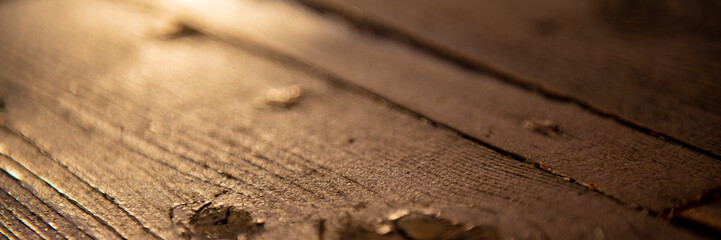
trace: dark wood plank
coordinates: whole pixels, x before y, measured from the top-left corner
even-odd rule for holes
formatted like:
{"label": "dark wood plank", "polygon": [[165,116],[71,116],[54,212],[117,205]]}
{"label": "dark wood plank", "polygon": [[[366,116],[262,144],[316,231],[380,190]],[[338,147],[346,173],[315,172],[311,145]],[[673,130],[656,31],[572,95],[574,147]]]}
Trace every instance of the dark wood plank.
{"label": "dark wood plank", "polygon": [[[179,17],[215,38],[233,45],[251,47],[247,45],[266,47],[291,57],[275,56],[283,61],[305,67],[321,69],[319,74],[356,84],[422,115],[447,125],[484,142],[528,160],[545,170],[566,177],[632,205],[643,207],[655,212],[663,212],[690,198],[721,184],[721,163],[717,160],[629,128],[611,119],[600,117],[583,109],[572,103],[555,101],[501,82],[488,76],[466,71],[400,44],[359,33],[340,22],[310,13],[283,2],[215,1],[202,5],[174,5]],[[546,121],[551,122],[544,133],[543,128]]]}
{"label": "dark wood plank", "polygon": [[[470,141],[449,130],[437,127],[351,87],[331,84],[312,71],[283,63],[270,56],[246,51],[200,34],[160,40],[152,23],[162,11],[139,12],[114,3],[84,0],[58,2],[40,1],[11,2],[1,8],[13,23],[1,26],[9,33],[3,36],[0,62],[4,104],[0,134],[3,154],[97,216],[128,238],[181,238],[173,213],[180,206],[209,201],[213,204],[238,206],[265,220],[264,228],[253,237],[268,239],[342,237],[346,222],[374,227],[378,219],[397,209],[430,208],[452,214],[447,217],[486,224],[504,236],[560,239],[637,237],[694,239],[698,236],[620,204],[605,196]],[[300,85],[303,94],[296,104],[286,106],[253,104],[259,98],[267,97],[269,89]],[[49,26],[47,31],[21,31]],[[42,46],[41,51],[21,45]]]}
{"label": "dark wood plank", "polygon": [[721,153],[721,95],[717,94],[721,89],[720,31],[721,19],[718,15],[721,5],[714,1],[700,0],[679,2],[670,0],[666,1],[627,0],[530,2],[524,1],[484,1],[462,0],[444,1],[318,0],[301,1],[342,14],[358,22],[374,25],[379,29],[412,38],[417,43],[447,57],[478,68],[490,69],[523,85],[542,89],[546,93],[563,98],[572,98],[575,102],[628,123],[700,149],[718,157]]}

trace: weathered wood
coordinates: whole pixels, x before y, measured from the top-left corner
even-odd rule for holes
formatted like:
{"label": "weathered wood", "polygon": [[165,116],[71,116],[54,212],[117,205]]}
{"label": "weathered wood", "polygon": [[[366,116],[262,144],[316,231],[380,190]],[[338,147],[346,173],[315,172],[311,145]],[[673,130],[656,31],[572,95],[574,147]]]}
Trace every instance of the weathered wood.
{"label": "weathered wood", "polygon": [[[8,211],[3,213],[6,217],[17,218],[18,225],[22,224],[28,228],[28,231],[31,231],[38,235],[44,239],[66,239],[55,230],[55,229],[45,222],[34,213],[30,211],[27,207],[10,196],[4,191],[0,191],[0,207]],[[22,229],[22,226],[18,227]]]}
{"label": "weathered wood", "polygon": [[[347,225],[362,224],[369,226],[393,210],[406,208],[457,209],[449,217],[484,223],[505,236],[560,239],[637,237],[695,239],[695,235],[617,203],[605,196],[501,154],[390,106],[352,87],[329,84],[318,75],[251,50],[250,53],[200,34],[191,34],[176,38],[159,38],[152,21],[160,14],[152,9],[142,13],[108,1],[62,1],[11,1],[0,6],[0,23],[7,33],[0,38],[0,76],[4,102],[0,139],[4,168],[24,169],[48,184],[15,176],[33,192],[50,187],[83,208],[82,215],[91,214],[128,239],[180,238],[182,233],[174,214],[181,206],[196,206],[199,213],[205,202],[238,206],[265,220],[265,226],[254,235],[259,239],[318,238],[338,239]],[[254,105],[269,89],[300,85],[303,93],[294,105]],[[60,207],[46,197],[41,200],[70,219],[79,218],[71,207]],[[23,44],[40,47],[23,49]]]}
{"label": "weathered wood", "polygon": [[[81,190],[86,190],[81,183],[73,182],[65,171],[58,171],[58,167],[51,162],[39,160],[47,158],[39,154],[25,156],[36,160],[27,164],[35,163],[45,167],[35,173],[30,172],[19,163],[6,156],[0,157],[0,166],[5,170],[9,172],[13,172],[13,176],[24,183],[41,201],[49,204],[64,217],[68,219],[89,235],[104,239],[120,239],[120,235],[111,227],[101,219],[93,215],[88,209],[94,210],[98,210],[98,207],[91,205],[102,205],[102,196],[88,202],[87,209],[80,205],[74,200],[65,195],[34,174],[40,174],[51,180],[64,179],[63,182],[71,183],[68,190],[64,194],[70,194],[79,200],[87,199],[87,197],[75,196]],[[14,148],[12,152],[7,150],[7,145],[3,145],[2,154],[10,152],[16,155],[22,152],[21,148]],[[113,211],[101,208],[100,216],[109,216]],[[4,129],[4,134],[13,134],[8,132]],[[112,222],[122,222],[120,219]],[[9,144],[6,140],[2,144]],[[33,151],[25,151],[26,154]],[[62,185],[54,187],[64,187]],[[56,172],[50,175],[47,174]]]}
{"label": "weathered wood", "polygon": [[484,1],[462,0],[445,1],[321,0],[301,0],[314,6],[334,11],[362,24],[372,25],[383,31],[411,38],[416,43],[447,57],[477,68],[491,69],[520,83],[563,98],[571,97],[575,102],[635,125],[702,149],[718,157],[721,153],[721,95],[717,94],[721,89],[720,31],[721,19],[717,13],[721,10],[721,5],[714,1],[700,0],[678,2],[672,0],[664,1],[626,0],[529,2],[525,1]]}
{"label": "weathered wood", "polygon": [[[251,48],[255,45],[268,48],[291,57],[275,56],[282,61],[308,68],[317,68],[323,74],[358,85],[413,111],[454,128],[477,139],[536,163],[538,167],[572,179],[630,204],[661,212],[708,189],[721,185],[721,162],[717,160],[629,128],[611,119],[602,118],[571,103],[555,101],[501,82],[491,77],[467,71],[396,43],[356,32],[344,24],[299,9],[282,1],[257,2],[251,1],[207,1],[202,5],[173,5],[179,17],[215,38],[233,45]],[[550,126],[543,126],[545,121],[551,121]]]}
{"label": "weathered wood", "polygon": [[[88,235],[80,231],[74,224],[45,204],[31,193],[18,184],[17,180],[4,171],[0,172],[0,181],[1,187],[5,190],[7,195],[2,196],[9,198],[9,201],[23,203],[20,205],[7,207],[16,207],[25,208],[30,212],[31,212],[41,220],[57,231],[57,235],[69,239],[92,239]],[[14,174],[19,174],[21,173],[14,172]]]}
{"label": "weathered wood", "polygon": [[[2,227],[3,233],[7,237],[11,238],[19,236],[25,239],[43,239],[36,232],[21,221],[15,216],[14,216],[10,210],[4,207],[0,209],[0,222],[2,222],[3,228]],[[7,232],[7,234],[4,233]]]}

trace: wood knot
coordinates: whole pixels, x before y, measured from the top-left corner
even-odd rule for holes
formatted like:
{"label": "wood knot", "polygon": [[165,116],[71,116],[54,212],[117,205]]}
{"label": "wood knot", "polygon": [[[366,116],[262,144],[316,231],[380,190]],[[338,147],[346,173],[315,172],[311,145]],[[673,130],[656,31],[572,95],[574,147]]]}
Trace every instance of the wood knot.
{"label": "wood knot", "polygon": [[406,210],[402,210],[388,216],[374,232],[360,227],[356,227],[351,229],[345,233],[343,239],[398,239],[419,240],[464,239],[484,239],[491,240],[500,239],[499,233],[495,226],[481,225],[474,225],[455,223],[446,219],[440,218],[438,214],[415,212],[411,212]]}
{"label": "wood knot", "polygon": [[179,227],[180,234],[190,239],[205,239],[209,238],[216,239],[234,239],[240,235],[248,235],[257,232],[264,224],[264,220],[260,219],[254,219],[251,213],[237,206],[229,205],[223,203],[203,202],[195,202],[193,203],[177,205],[171,208],[170,216],[172,221]]}
{"label": "wood knot", "polygon": [[541,120],[539,119],[531,119],[523,122],[523,127],[546,136],[556,136],[561,134],[561,130],[559,125],[550,120],[546,119]]}
{"label": "wood knot", "polygon": [[340,239],[353,240],[357,239],[430,240],[491,239],[527,239],[548,240],[547,236],[543,230],[523,216],[523,212],[496,206],[448,206],[441,209],[431,209],[423,208],[411,210],[403,209],[392,213],[382,218],[374,225],[353,224],[349,219],[344,228],[340,232]]}
{"label": "wood knot", "polygon": [[297,104],[302,96],[303,92],[299,85],[294,85],[284,88],[274,88],[267,91],[264,95],[260,97],[255,99],[253,103],[254,107],[259,108],[274,107],[285,108],[289,108]]}
{"label": "wood knot", "polygon": [[200,36],[204,34],[197,28],[191,25],[188,22],[178,19],[175,20],[166,20],[159,24],[159,25],[156,29],[158,37],[162,40],[170,40],[182,38],[187,37]]}

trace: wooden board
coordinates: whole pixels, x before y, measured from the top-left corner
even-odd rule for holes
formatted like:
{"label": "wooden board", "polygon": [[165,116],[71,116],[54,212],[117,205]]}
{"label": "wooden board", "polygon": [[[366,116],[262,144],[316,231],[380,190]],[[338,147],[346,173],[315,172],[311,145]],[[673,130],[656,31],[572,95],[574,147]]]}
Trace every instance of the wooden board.
{"label": "wooden board", "polygon": [[386,35],[399,36],[443,57],[476,69],[486,70],[504,76],[509,81],[528,88],[538,89],[545,94],[581,105],[586,109],[618,120],[643,131],[658,135],[717,158],[721,155],[721,89],[721,43],[721,19],[718,14],[721,8],[717,1],[698,0],[680,2],[676,1],[618,0],[585,1],[563,0],[549,2],[456,0],[448,1],[316,0],[301,0],[315,7],[327,9]]}
{"label": "wooden board", "polygon": [[[34,214],[53,229],[24,228],[9,214],[3,213],[3,230],[9,237],[57,234],[71,239],[79,229],[95,238],[176,239],[201,226],[181,217],[187,207],[200,214],[203,209],[232,206],[243,209],[263,226],[251,225],[253,239],[336,239],[349,234],[372,234],[348,226],[376,227],[377,220],[398,209],[428,209],[442,212],[441,217],[481,226],[504,237],[540,239],[616,238],[629,237],[646,238],[694,239],[698,236],[612,200],[608,197],[480,145],[386,103],[356,88],[324,79],[317,71],[292,65],[267,54],[214,40],[201,34],[169,34],[158,30],[166,21],[156,9],[139,10],[135,7],[104,1],[78,0],[61,2],[37,0],[4,2],[0,8],[0,25],[5,32],[0,41],[0,84],[4,102],[0,135],[0,161],[5,172],[3,184],[17,188],[11,191],[4,188],[8,202],[41,201],[49,207],[36,206]],[[264,102],[288,86],[300,86],[302,93],[296,104]]]}
{"label": "wooden board", "polygon": [[555,101],[501,82],[489,76],[468,71],[403,45],[358,32],[341,22],[305,11],[281,1],[258,2],[250,1],[207,1],[202,5],[170,5],[165,8],[177,10],[176,16],[212,37],[229,44],[253,49],[264,54],[274,53],[277,59],[300,67],[318,69],[319,73],[337,81],[353,83],[418,114],[447,125],[489,146],[535,164],[539,168],[570,179],[602,192],[629,205],[641,207],[657,213],[666,211],[682,202],[721,184],[721,162],[715,159],[629,128],[611,119],[600,117],[571,103]]}

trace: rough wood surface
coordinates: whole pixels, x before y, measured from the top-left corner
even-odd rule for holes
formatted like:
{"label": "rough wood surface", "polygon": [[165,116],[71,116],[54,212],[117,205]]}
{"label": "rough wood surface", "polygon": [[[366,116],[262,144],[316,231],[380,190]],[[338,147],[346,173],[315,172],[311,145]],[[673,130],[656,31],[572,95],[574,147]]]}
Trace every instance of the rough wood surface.
{"label": "rough wood surface", "polygon": [[[256,2],[252,1],[207,1],[202,5],[170,5],[165,8],[177,10],[177,16],[214,38],[232,45],[248,47],[260,46],[275,51],[279,60],[302,67],[320,69],[319,73],[358,85],[417,113],[447,125],[481,141],[535,163],[538,167],[573,180],[635,206],[641,206],[655,212],[662,212],[708,189],[721,185],[721,161],[629,128],[611,119],[600,117],[571,103],[555,101],[501,82],[489,76],[473,73],[396,43],[358,32],[338,21],[305,11],[281,1]],[[255,50],[264,54],[271,54],[261,49]]]}
{"label": "rough wood surface", "polygon": [[[36,219],[43,223],[42,227],[45,229],[51,229],[57,231],[52,235],[43,235],[44,238],[57,239],[61,234],[68,237],[68,239],[91,239],[88,235],[79,230],[73,223],[67,220],[56,212],[42,201],[36,197],[30,192],[21,186],[18,181],[4,171],[0,173],[0,181],[2,181],[2,189],[6,191],[5,193],[0,193],[2,200],[2,204],[9,209],[23,209],[26,215],[34,215]],[[47,223],[49,225],[43,225]]]}
{"label": "rough wood surface", "polygon": [[[697,238],[689,232],[625,206],[603,195],[468,140],[449,130],[433,126],[356,88],[324,79],[317,71],[289,64],[251,48],[233,45],[179,27],[180,34],[162,32],[163,25],[178,26],[155,10],[103,1],[78,0],[64,1],[4,1],[0,8],[0,25],[5,33],[0,39],[0,78],[3,96],[1,148],[3,204],[26,204],[34,201],[44,203],[31,208],[11,207],[2,209],[3,233],[10,237],[83,238],[78,229],[95,238],[172,239],[188,236],[201,226],[196,218],[182,219],[186,210],[193,214],[230,205],[247,210],[262,227],[250,226],[254,239],[312,239],[373,234],[351,226],[375,227],[376,220],[400,208],[441,210],[444,218],[482,226],[486,234],[530,239],[627,238]],[[292,103],[278,100],[278,93],[299,86],[302,92]]]}
{"label": "rough wood surface", "polygon": [[[60,171],[56,163],[45,161],[40,161],[45,158],[41,154],[26,150],[25,156],[36,160],[32,162],[27,162],[26,165],[31,164],[40,164],[39,166],[28,165],[39,170],[35,173],[31,172],[18,162],[4,155],[0,159],[0,163],[3,169],[9,173],[18,181],[24,182],[23,187],[27,189],[44,203],[46,203],[77,226],[78,228],[92,236],[103,239],[120,239],[119,233],[115,231],[113,227],[103,220],[95,216],[91,211],[95,211],[98,216],[109,217],[113,214],[123,214],[108,208],[98,207],[104,203],[102,195],[97,195],[92,199],[93,193],[86,185],[65,171]],[[61,181],[69,183],[69,189],[61,192],[54,186],[47,183],[57,181]],[[82,206],[74,199],[69,198],[67,194],[74,195],[76,199],[90,203],[94,203]],[[122,220],[119,219],[111,221],[113,223],[123,222]],[[7,153],[8,149],[3,149],[2,152]],[[45,176],[45,180],[38,176],[40,175]],[[12,134],[5,130],[4,134]],[[134,236],[126,232],[126,236]],[[53,220],[47,222],[54,224]],[[22,150],[18,148],[14,152]],[[139,237],[143,235],[137,235],[134,237]]]}
{"label": "rough wood surface", "polygon": [[612,0],[586,1],[565,0],[537,2],[500,0],[496,1],[455,0],[449,1],[422,0],[389,1],[377,0],[301,0],[314,6],[331,10],[357,22],[371,26],[377,30],[407,37],[425,48],[473,67],[490,69],[519,83],[562,98],[567,98],[604,114],[608,114],[641,129],[645,128],[718,157],[721,153],[721,97],[718,93],[721,89],[721,43],[721,18],[718,14],[721,9],[718,1],[703,0],[685,1]]}

